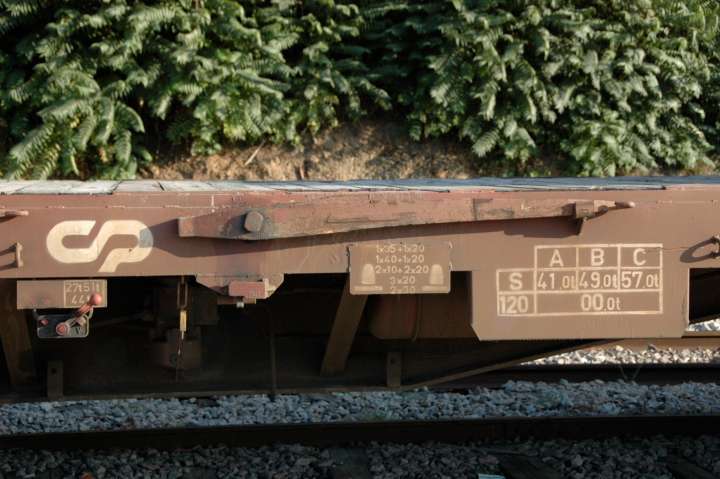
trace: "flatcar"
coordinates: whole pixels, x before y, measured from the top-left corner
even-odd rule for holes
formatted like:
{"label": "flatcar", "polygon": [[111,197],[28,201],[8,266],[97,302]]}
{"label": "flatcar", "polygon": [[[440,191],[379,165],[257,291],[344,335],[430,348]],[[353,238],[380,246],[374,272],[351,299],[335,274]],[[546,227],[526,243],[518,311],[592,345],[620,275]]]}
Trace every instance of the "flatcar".
{"label": "flatcar", "polygon": [[0,315],[0,395],[2,399],[106,397],[128,395],[399,389],[429,386],[614,339],[682,337],[689,324],[720,315],[720,177],[630,177],[607,179],[574,178],[301,182],[190,181],[0,181],[0,291],[3,311]]}

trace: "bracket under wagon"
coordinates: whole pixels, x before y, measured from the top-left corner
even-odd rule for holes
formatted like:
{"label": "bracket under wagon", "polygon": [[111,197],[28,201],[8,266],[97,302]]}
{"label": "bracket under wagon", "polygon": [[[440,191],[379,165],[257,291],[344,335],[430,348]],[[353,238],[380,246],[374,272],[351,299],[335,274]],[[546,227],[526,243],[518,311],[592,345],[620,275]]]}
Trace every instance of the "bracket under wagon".
{"label": "bracket under wagon", "polygon": [[[42,339],[59,338],[67,339],[88,337],[89,332],[89,321],[92,316],[94,308],[107,307],[107,280],[101,279],[73,279],[71,280],[22,280],[16,282],[16,305],[18,310],[32,309],[37,329],[37,336]],[[74,309],[68,313],[38,314],[37,309]]]}

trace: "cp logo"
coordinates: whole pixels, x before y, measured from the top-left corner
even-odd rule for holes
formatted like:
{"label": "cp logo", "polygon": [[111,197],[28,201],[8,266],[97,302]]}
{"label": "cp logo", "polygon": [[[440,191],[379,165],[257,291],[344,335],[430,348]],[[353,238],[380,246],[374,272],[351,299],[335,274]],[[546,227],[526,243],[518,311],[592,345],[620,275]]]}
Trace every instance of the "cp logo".
{"label": "cp logo", "polygon": [[134,220],[110,220],[103,223],[96,237],[88,247],[78,248],[68,248],[62,243],[65,238],[71,236],[88,236],[96,224],[95,220],[76,220],[61,222],[54,226],[47,235],[46,243],[48,251],[53,258],[62,263],[90,263],[95,261],[100,257],[107,242],[114,236],[132,236],[136,238],[138,244],[130,248],[117,248],[108,252],[104,261],[100,267],[98,272],[115,272],[120,263],[133,263],[142,261],[152,252],[153,238],[151,231],[141,222]]}

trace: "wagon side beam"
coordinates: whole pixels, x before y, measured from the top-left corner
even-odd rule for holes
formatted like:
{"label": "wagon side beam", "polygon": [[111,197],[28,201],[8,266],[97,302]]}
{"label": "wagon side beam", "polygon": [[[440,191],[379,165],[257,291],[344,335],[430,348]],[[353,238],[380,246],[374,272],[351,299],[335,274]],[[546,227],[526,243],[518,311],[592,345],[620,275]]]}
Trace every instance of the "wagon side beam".
{"label": "wagon side beam", "polygon": [[312,236],[388,227],[498,220],[567,217],[580,223],[613,210],[635,207],[633,202],[600,200],[554,199],[527,199],[484,197],[472,197],[456,198],[419,196],[408,198],[408,195],[386,194],[374,196],[348,196],[329,201],[297,201],[275,204],[265,207],[225,207],[208,214],[177,218],[178,236],[224,239],[257,240]]}

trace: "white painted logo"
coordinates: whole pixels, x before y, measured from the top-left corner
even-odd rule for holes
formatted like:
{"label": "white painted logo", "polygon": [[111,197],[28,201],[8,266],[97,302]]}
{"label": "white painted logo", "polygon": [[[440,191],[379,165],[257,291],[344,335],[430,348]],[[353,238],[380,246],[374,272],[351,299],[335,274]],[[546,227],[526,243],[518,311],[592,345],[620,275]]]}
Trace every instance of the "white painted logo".
{"label": "white painted logo", "polygon": [[47,235],[46,243],[48,251],[53,258],[62,263],[90,263],[96,261],[100,256],[107,242],[114,236],[132,236],[136,238],[137,244],[130,248],[117,248],[109,251],[98,272],[115,272],[118,266],[123,263],[134,263],[142,261],[152,252],[153,238],[151,231],[142,222],[134,220],[110,220],[103,223],[96,237],[88,247],[78,248],[68,248],[63,243],[65,238],[71,236],[88,236],[96,224],[95,220],[77,220],[73,221],[64,221],[54,226]]}

